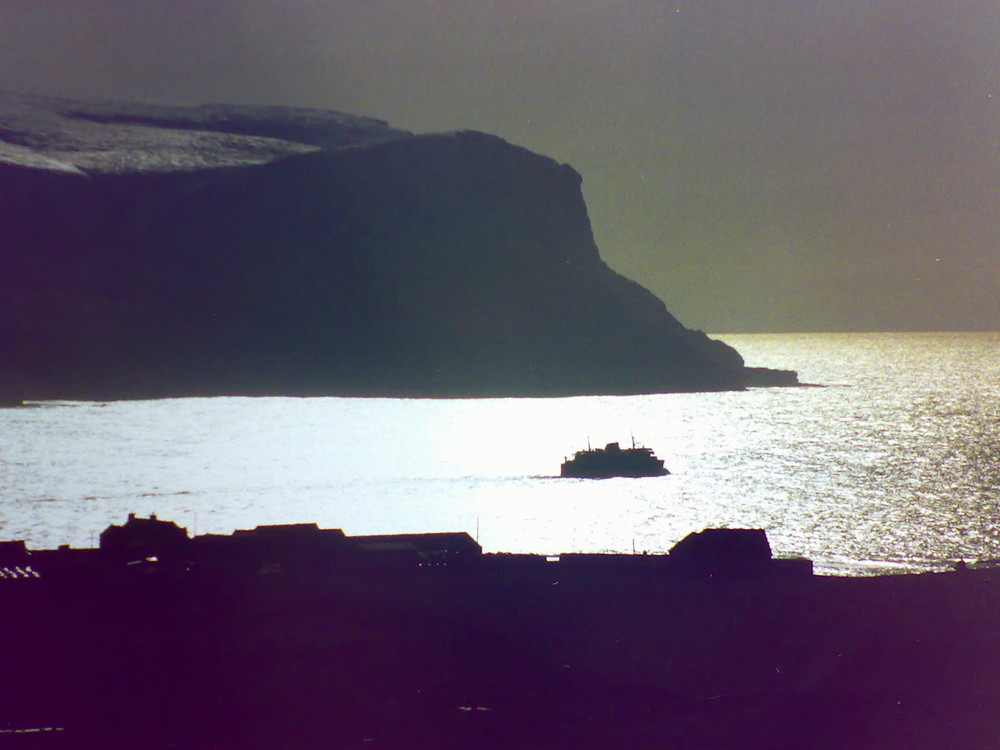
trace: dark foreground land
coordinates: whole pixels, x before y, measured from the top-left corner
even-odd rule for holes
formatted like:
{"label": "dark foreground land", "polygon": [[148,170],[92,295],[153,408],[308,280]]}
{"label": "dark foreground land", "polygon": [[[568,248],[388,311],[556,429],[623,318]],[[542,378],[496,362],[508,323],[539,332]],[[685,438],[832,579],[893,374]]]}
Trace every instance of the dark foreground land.
{"label": "dark foreground land", "polygon": [[0,744],[28,748],[390,748],[407,750],[465,748],[932,749],[997,747],[1000,740],[1000,571],[985,570],[857,579],[813,577],[804,561],[774,561],[746,532],[729,558],[717,554],[636,556],[564,555],[557,562],[536,556],[478,554],[478,545],[465,534],[359,537],[305,527],[263,527],[249,532],[142,547],[124,532],[102,535],[102,549],[28,552],[20,545],[3,545],[0,634],[5,647],[0,697]]}

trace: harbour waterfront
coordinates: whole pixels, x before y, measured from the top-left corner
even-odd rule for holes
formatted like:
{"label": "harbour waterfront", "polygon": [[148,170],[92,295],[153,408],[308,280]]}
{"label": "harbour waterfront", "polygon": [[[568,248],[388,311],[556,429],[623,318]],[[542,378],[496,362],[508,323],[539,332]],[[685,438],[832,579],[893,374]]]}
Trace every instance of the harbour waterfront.
{"label": "harbour waterfront", "polygon": [[[0,539],[25,539],[32,548],[93,545],[100,530],[134,512],[174,520],[194,533],[225,533],[259,524],[313,522],[354,534],[468,530],[488,552],[664,552],[688,533],[710,526],[763,527],[778,555],[802,555],[815,560],[817,572],[856,575],[946,568],[961,559],[971,562],[1000,556],[1000,333],[931,333],[927,334],[784,334],[720,336],[740,350],[749,365],[799,370],[801,381],[826,387],[754,389],[744,392],[551,399],[428,400],[315,398],[222,398],[98,403],[48,402],[0,410]],[[634,438],[665,460],[671,476],[637,479],[576,480],[558,478],[559,464],[576,449]]]}

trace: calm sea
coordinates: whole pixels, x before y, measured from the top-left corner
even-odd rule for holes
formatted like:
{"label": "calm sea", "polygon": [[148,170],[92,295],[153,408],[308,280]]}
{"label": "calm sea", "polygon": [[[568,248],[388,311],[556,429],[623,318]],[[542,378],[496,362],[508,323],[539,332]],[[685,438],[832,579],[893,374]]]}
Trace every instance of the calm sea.
{"label": "calm sea", "polygon": [[[944,568],[956,560],[1000,559],[1000,334],[802,334],[722,336],[752,365],[796,369],[803,381],[826,387],[762,389],[731,393],[544,399],[431,400],[312,398],[221,398],[99,403],[47,402],[0,411],[0,540],[25,539],[33,548],[94,545],[101,530],[134,512],[174,520],[194,533],[224,533],[261,524],[313,522],[354,534],[467,530],[486,550],[554,554],[573,551],[664,552],[687,533],[712,526],[766,528],[775,554],[808,556],[821,572],[853,575]],[[635,438],[666,460],[671,476],[647,479],[572,480],[556,478],[562,459],[579,448]]]}

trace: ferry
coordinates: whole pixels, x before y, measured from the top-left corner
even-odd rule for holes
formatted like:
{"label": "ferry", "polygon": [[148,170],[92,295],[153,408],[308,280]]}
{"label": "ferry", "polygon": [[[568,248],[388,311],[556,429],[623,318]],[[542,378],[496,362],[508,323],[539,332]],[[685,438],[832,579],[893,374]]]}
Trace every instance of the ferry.
{"label": "ferry", "polygon": [[664,461],[656,457],[651,449],[635,445],[634,440],[631,448],[621,448],[618,442],[608,443],[604,448],[588,449],[575,452],[574,456],[565,460],[561,466],[560,477],[581,478],[644,477],[664,476],[670,473],[664,466]]}

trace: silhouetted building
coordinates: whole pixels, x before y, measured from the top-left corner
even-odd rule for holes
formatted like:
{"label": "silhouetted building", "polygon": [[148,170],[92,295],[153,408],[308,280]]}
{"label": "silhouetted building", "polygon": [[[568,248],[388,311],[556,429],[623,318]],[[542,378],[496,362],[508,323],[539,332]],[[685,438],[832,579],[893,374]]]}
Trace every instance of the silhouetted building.
{"label": "silhouetted building", "polygon": [[140,518],[130,512],[127,522],[121,526],[111,525],[101,533],[99,543],[101,551],[121,561],[132,562],[154,558],[166,562],[181,561],[186,556],[188,541],[187,530],[170,521],[161,521],[152,513],[149,518]]}
{"label": "silhouetted building", "polygon": [[758,563],[770,560],[772,552],[764,529],[745,529],[711,528],[698,532],[693,532],[687,535],[670,550],[671,558],[679,562],[696,562],[700,564],[710,564],[741,565]]}
{"label": "silhouetted building", "polygon": [[0,542],[0,566],[17,565],[23,565],[28,563],[29,554],[26,548],[25,542],[23,541],[12,541]]}
{"label": "silhouetted building", "polygon": [[[484,554],[479,543],[466,532],[348,536],[340,529],[320,529],[316,523],[264,525],[226,535],[207,534],[188,539],[187,530],[154,515],[142,519],[131,513],[126,524],[109,526],[100,536],[100,549],[27,550],[24,541],[0,542],[0,578],[51,577],[98,581],[112,570],[129,568],[130,564],[156,560],[155,569],[167,574],[196,575],[200,572],[245,578],[273,574],[287,574],[298,580],[320,583],[345,580],[368,574],[402,573],[422,568],[458,568],[488,576],[583,577],[595,574],[628,577],[654,575],[738,578],[777,574],[812,575],[812,562],[803,558],[774,559],[764,529],[709,529],[687,535],[666,554],[609,554],[569,553],[548,557],[541,555]],[[140,566],[145,573],[152,568]]]}
{"label": "silhouetted building", "polygon": [[812,561],[803,558],[773,559],[765,529],[744,529],[710,528],[702,531],[690,533],[670,550],[669,557],[680,571],[712,576],[737,577],[779,572],[805,574],[812,574]]}
{"label": "silhouetted building", "polygon": [[349,538],[358,548],[367,553],[377,554],[388,562],[390,557],[401,561],[409,561],[418,565],[451,565],[478,560],[482,555],[482,547],[467,532],[445,532],[439,533],[355,536]]}

